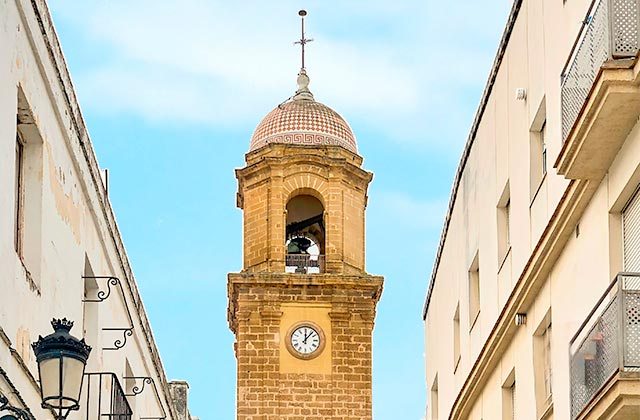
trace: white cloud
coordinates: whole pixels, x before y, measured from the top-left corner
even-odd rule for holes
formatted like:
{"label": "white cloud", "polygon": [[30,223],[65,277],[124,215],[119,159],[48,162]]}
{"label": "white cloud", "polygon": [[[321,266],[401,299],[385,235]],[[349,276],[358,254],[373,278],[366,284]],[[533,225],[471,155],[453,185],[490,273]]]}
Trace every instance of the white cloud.
{"label": "white cloud", "polygon": [[[298,37],[297,3],[291,0],[278,2],[219,2],[200,0],[127,1],[123,0],[77,2],[69,0],[53,3],[54,17],[85,35],[89,42],[104,50],[100,61],[75,70],[74,75],[84,103],[96,111],[134,113],[151,120],[177,123],[193,122],[217,126],[255,125],[261,116],[293,92],[298,63],[298,55],[291,42]],[[464,140],[475,103],[470,104],[464,89],[473,88],[478,96],[487,74],[504,17],[507,6],[504,1],[494,0],[493,4],[471,0],[444,3],[433,0],[396,2],[374,0],[332,3],[309,2],[308,35],[316,39],[308,49],[308,65],[316,98],[363,125],[399,142],[452,145],[442,136],[455,138],[455,151]]]}

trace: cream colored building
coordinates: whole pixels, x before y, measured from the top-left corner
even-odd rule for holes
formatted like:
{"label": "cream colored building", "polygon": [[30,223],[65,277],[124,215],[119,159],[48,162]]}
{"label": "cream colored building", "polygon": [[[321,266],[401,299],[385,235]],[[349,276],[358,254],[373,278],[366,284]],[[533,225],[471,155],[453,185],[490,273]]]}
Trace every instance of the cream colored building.
{"label": "cream colored building", "polygon": [[51,334],[50,319],[65,317],[76,322],[71,334],[84,339],[93,348],[87,364],[79,411],[70,413],[69,419],[158,419],[189,420],[186,382],[168,382],[108,198],[107,193],[45,0],[8,0],[0,3],[0,393],[12,406],[28,410],[39,420],[52,419],[51,413],[41,409],[37,368],[31,345],[39,336]]}
{"label": "cream colored building", "polygon": [[515,0],[496,58],[459,165],[424,308],[426,351],[427,419],[640,419],[640,290],[640,254],[640,125],[640,66],[638,62],[640,1],[634,0]]}

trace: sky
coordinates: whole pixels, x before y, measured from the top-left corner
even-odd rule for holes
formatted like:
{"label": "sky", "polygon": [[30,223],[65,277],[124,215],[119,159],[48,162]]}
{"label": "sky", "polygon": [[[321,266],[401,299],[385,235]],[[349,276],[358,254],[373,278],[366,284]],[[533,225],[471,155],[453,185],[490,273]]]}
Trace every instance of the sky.
{"label": "sky", "polygon": [[456,166],[493,60],[511,4],[510,0],[420,0],[225,1],[211,0],[51,0],[49,4],[100,165],[110,172],[110,196],[168,377],[190,382],[190,412],[202,419],[235,419],[235,360],[232,348],[234,338],[226,322],[226,274],[242,269],[242,213],[235,205],[236,182],[233,168],[242,167],[253,129],[270,110],[294,93],[300,57],[293,42],[300,37],[297,10],[307,9],[307,35],[315,40],[307,46],[306,66],[315,98],[339,112],[353,127],[366,170],[374,172],[367,211],[367,272],[386,276],[383,296],[379,304],[374,333],[373,392],[375,420],[421,419],[425,414],[424,337],[421,313]]}

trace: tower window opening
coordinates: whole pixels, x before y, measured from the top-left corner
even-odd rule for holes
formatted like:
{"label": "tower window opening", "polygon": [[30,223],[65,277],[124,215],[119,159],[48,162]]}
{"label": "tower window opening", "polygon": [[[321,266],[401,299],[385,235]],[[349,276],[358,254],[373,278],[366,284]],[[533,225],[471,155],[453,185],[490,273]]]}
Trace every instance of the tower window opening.
{"label": "tower window opening", "polygon": [[318,199],[310,195],[297,195],[287,203],[286,242],[286,273],[317,274],[324,272],[325,231],[324,222],[324,207]]}

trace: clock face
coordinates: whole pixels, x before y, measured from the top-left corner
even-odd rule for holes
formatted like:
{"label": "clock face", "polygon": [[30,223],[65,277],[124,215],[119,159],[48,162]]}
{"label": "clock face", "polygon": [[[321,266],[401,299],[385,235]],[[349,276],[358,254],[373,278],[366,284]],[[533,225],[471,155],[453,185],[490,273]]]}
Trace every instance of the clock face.
{"label": "clock face", "polygon": [[320,332],[314,327],[307,324],[303,324],[294,329],[290,336],[290,345],[293,350],[303,356],[308,356],[313,354],[319,350],[322,344],[322,338]]}

